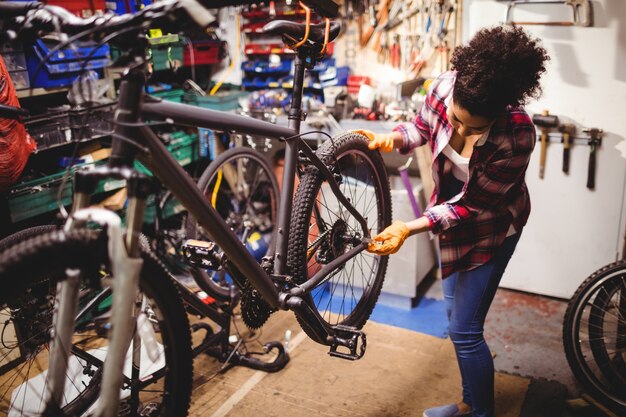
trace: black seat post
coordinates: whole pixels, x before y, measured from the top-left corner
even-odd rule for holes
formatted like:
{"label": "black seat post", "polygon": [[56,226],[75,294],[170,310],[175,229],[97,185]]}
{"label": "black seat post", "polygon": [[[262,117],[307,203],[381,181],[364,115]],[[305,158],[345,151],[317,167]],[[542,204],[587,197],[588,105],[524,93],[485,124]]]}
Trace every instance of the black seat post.
{"label": "black seat post", "polygon": [[289,121],[289,127],[297,133],[300,133],[300,128],[301,122],[304,118],[304,113],[302,110],[302,102],[304,86],[304,76],[307,63],[307,55],[306,48],[297,51],[294,63],[294,72],[293,91],[290,111],[288,115]]}

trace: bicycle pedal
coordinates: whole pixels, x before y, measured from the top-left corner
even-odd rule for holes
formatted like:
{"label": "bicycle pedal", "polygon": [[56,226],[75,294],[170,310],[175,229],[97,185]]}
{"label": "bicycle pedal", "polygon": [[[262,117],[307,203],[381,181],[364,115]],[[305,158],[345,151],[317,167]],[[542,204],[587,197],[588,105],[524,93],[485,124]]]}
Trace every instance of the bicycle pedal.
{"label": "bicycle pedal", "polygon": [[[366,349],[366,334],[354,327],[341,325],[337,325],[332,328],[337,331],[337,335],[333,337],[333,340],[330,347],[329,355],[335,357],[350,360],[358,360],[364,356]],[[337,350],[341,347],[348,348],[350,353]]]}
{"label": "bicycle pedal", "polygon": [[191,266],[209,269],[219,269],[221,262],[216,250],[216,246],[214,242],[210,242],[190,239],[184,242],[181,248],[185,261]]}

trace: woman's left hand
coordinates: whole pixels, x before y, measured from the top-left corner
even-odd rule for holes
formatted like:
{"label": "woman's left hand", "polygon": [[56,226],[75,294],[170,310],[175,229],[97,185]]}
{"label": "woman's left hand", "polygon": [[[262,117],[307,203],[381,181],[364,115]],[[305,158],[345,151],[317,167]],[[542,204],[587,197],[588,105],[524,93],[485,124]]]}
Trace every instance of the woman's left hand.
{"label": "woman's left hand", "polygon": [[395,221],[380,233],[373,237],[367,248],[368,251],[379,255],[389,255],[397,252],[411,232],[408,227],[403,221]]}

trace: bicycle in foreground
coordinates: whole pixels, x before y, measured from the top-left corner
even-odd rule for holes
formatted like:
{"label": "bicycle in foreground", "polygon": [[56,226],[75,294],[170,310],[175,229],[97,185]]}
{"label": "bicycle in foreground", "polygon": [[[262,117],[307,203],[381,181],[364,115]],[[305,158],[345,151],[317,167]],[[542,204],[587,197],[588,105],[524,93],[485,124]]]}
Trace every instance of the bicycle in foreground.
{"label": "bicycle in foreground", "polygon": [[[388,179],[379,153],[368,150],[366,138],[352,133],[329,139],[314,152],[302,139],[307,133],[300,133],[304,72],[324,55],[327,45],[339,34],[340,26],[329,19],[337,16],[337,5],[327,0],[306,1],[326,22],[311,26],[308,6],[306,24],[273,20],[264,31],[282,36],[295,52],[293,95],[288,128],[241,116],[164,101],[145,95],[147,42],[143,34],[149,26],[179,31],[192,24],[204,27],[211,19],[203,5],[214,8],[244,2],[231,1],[166,0],[148,6],[137,14],[79,19],[60,8],[32,3],[0,2],[0,15],[17,37],[49,32],[66,34],[66,44],[86,36],[117,45],[125,54],[128,69],[122,79],[112,135],[112,152],[107,165],[78,171],[73,176],[74,197],[71,211],[63,230],[38,236],[10,247],[0,256],[0,312],[5,316],[0,357],[0,407],[10,415],[77,415],[116,416],[122,414],[180,416],[187,415],[192,379],[191,344],[188,319],[177,288],[158,258],[143,247],[140,238],[147,198],[155,192],[154,179],[133,169],[135,160],[140,160],[183,205],[198,224],[198,236],[208,239],[190,242],[183,248],[197,276],[206,269],[226,271],[247,300],[251,320],[262,322],[275,310],[292,310],[306,334],[314,341],[329,347],[331,356],[354,360],[364,356],[366,345],[365,334],[360,330],[370,316],[382,286],[388,258],[365,253],[371,234],[380,232],[392,222]],[[172,123],[271,138],[285,142],[285,167],[272,247],[260,265],[252,255],[150,128],[149,123]],[[116,213],[89,207],[90,196],[100,181],[112,178],[126,180],[128,196],[125,229]],[[109,308],[101,309],[104,300],[111,300]],[[294,197],[296,176],[301,178]]]}

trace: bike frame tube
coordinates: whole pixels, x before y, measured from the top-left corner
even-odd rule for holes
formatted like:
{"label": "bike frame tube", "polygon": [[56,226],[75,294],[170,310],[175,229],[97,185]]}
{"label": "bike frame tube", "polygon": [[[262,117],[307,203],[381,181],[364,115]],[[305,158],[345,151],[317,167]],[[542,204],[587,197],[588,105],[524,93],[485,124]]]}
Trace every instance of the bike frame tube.
{"label": "bike frame tube", "polygon": [[229,259],[242,274],[251,281],[267,302],[274,308],[278,308],[278,291],[273,282],[266,273],[203,195],[193,180],[174,158],[153,131],[148,126],[141,126],[137,131],[142,143],[150,152],[148,158],[139,158],[160,180],[198,221],[205,229],[211,239],[227,254]]}
{"label": "bike frame tube", "polygon": [[[284,275],[286,268],[290,219],[300,140],[297,136],[303,116],[301,109],[301,94],[294,93],[294,97],[289,115],[289,128],[252,118],[163,100],[141,94],[146,76],[138,69],[127,74],[121,86],[116,118],[121,124],[116,127],[116,134],[129,138],[124,141],[117,137],[113,138],[112,167],[132,167],[132,159],[139,158],[198,221],[205,229],[213,241],[226,253],[236,272],[250,281],[272,308],[284,308],[279,301],[279,291],[270,277],[252,256],[198,188],[193,180],[174,158],[150,127],[141,124],[141,120],[166,121],[173,124],[207,128],[221,131],[263,136],[279,140],[286,140],[285,169],[281,194],[281,205],[278,215],[278,232],[274,268],[275,275]],[[362,225],[367,223],[339,191],[338,185],[330,171],[322,170],[333,191]],[[301,91],[307,58],[298,54],[296,61],[296,72],[294,76],[294,92]],[[316,167],[323,163],[314,152],[306,152]],[[351,251],[337,258],[344,262],[355,255],[355,251]],[[128,140],[136,143],[147,152],[140,152]],[[364,236],[370,233],[364,229]]]}
{"label": "bike frame tube", "polygon": [[[274,269],[274,274],[278,276],[283,276],[286,272],[286,262],[288,250],[289,230],[289,226],[291,219],[296,172],[298,161],[299,142],[299,140],[287,141],[285,150],[282,188],[278,218],[278,230],[276,234],[276,247]],[[294,94],[292,96],[291,108],[289,112],[289,128],[293,130],[296,134],[300,134],[300,126],[303,115],[301,108],[302,94]],[[304,60],[298,52],[294,64],[294,92],[303,92],[303,87],[305,64]]]}
{"label": "bike frame tube", "polygon": [[168,101],[146,96],[142,104],[141,115],[144,120],[170,120],[175,124],[212,129],[225,132],[234,132],[259,136],[266,136],[275,139],[286,139],[297,134],[292,129],[249,117],[217,111],[190,105]]}
{"label": "bike frame tube", "polygon": [[[150,151],[146,158],[139,153],[138,158],[150,169],[183,204],[205,229],[213,241],[228,254],[230,260],[235,266],[262,294],[272,307],[277,308],[276,302],[278,295],[276,287],[272,281],[244,247],[241,242],[206,199],[186,172],[173,157],[162,142],[148,126],[141,126],[135,133],[135,138]],[[260,134],[277,139],[294,136],[294,130],[252,118],[219,112],[178,103],[159,101],[150,102],[146,101],[141,113],[145,119],[160,120],[169,119],[175,124],[182,124],[224,130],[224,118],[231,132]],[[293,196],[295,172],[297,164],[300,138],[286,141],[288,146],[292,143],[297,144],[288,149],[285,158],[285,173],[280,197],[281,205],[278,215],[278,223],[280,230],[276,247],[275,272],[282,275],[286,268],[286,260],[289,226]],[[360,214],[343,195],[331,175],[324,173],[334,193],[361,225],[367,224]],[[360,252],[349,251],[336,259],[341,262],[345,262]],[[323,164],[313,152],[307,152],[307,156],[317,165]],[[365,229],[365,238],[370,234]]]}
{"label": "bike frame tube", "polygon": [[[149,155],[145,158],[139,153],[138,157],[150,169],[183,204],[205,229],[213,241],[228,254],[230,260],[241,273],[245,277],[257,288],[272,307],[278,308],[278,292],[273,282],[243,246],[241,242],[206,199],[186,172],[171,155],[163,143],[148,126],[141,126],[132,133],[135,139],[148,149]],[[296,135],[296,131],[300,126],[299,120],[291,119],[289,128],[252,118],[146,97],[140,113],[143,119],[154,120],[167,120],[173,124],[194,126],[224,131],[264,136],[279,140],[284,140]],[[277,223],[279,230],[277,237],[274,270],[275,275],[283,275],[286,270],[286,256],[288,249],[289,227],[298,157],[300,138],[286,140],[285,167]],[[367,223],[350,202],[345,199],[332,175],[327,169],[322,171],[336,196],[363,227]],[[338,257],[337,261],[344,262],[358,254],[359,250],[349,252]],[[315,153],[311,151],[306,154],[316,166],[324,165]],[[321,281],[328,272],[322,274],[315,277]],[[369,237],[369,231],[364,228],[364,236]]]}

